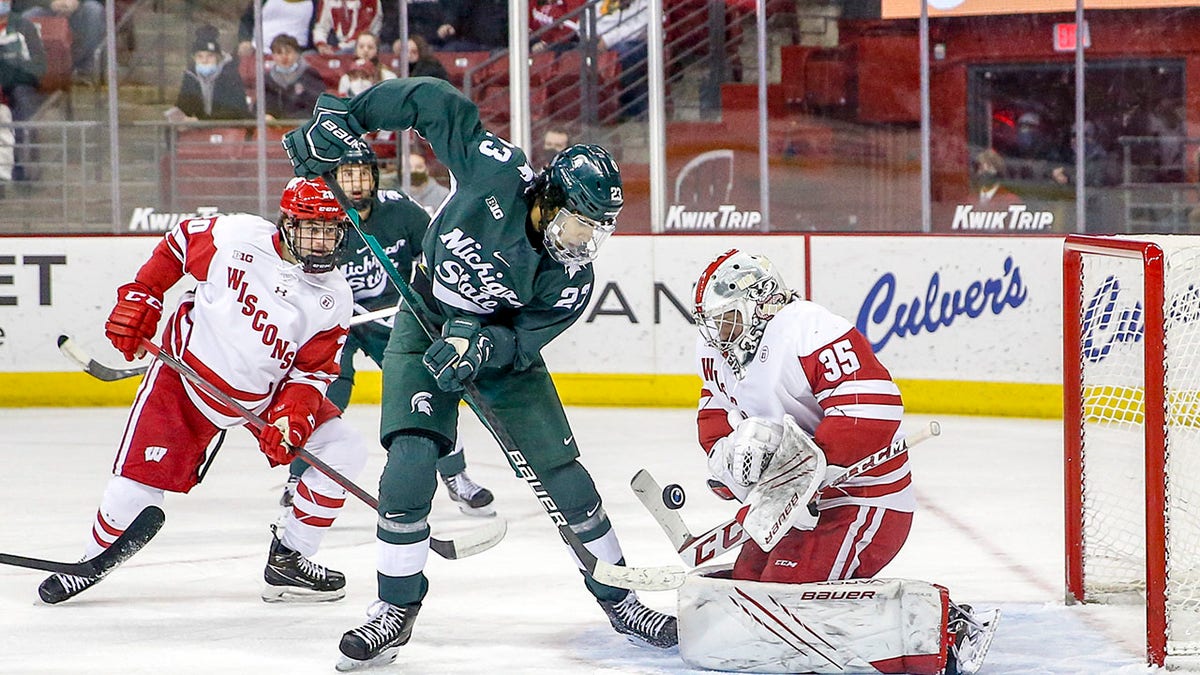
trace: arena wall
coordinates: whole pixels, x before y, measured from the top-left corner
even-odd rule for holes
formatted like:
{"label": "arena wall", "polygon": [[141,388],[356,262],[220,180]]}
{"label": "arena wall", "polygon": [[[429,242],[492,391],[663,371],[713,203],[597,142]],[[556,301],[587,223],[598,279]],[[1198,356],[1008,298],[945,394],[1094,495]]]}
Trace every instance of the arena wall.
{"label": "arena wall", "polygon": [[[566,404],[616,406],[695,406],[699,383],[692,361],[697,335],[688,317],[694,282],[707,261],[731,247],[769,255],[792,287],[847,318],[864,332],[900,384],[908,410],[915,412],[1048,417],[1061,416],[1061,237],[902,235],[736,235],[620,236],[609,241],[595,267],[597,277],[592,301],[582,319],[543,352]],[[81,372],[57,350],[57,336],[68,333],[96,359],[112,367],[126,363],[103,336],[103,324],[118,285],[130,280],[159,237],[5,237],[0,265],[0,406],[128,405],[139,378],[105,384]],[[363,403],[379,402],[379,372],[368,362],[363,363],[353,400]]]}

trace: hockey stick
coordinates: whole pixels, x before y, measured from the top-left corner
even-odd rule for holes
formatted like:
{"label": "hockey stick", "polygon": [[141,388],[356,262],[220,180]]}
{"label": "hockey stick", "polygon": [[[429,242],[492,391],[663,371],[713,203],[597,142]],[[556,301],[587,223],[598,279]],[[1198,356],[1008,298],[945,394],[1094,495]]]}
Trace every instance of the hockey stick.
{"label": "hockey stick", "polygon": [[[89,356],[70,336],[63,334],[58,337],[57,342],[59,348],[62,353],[82,368],[87,373],[100,380],[109,382],[143,375],[149,366],[138,366],[122,369],[112,368],[104,365]],[[353,315],[348,323],[351,327],[392,316],[398,312],[398,306]]]}
{"label": "hockey stick", "polygon": [[[468,532],[457,541],[430,538],[430,548],[445,559],[455,559],[475,554],[492,547],[502,539],[506,531],[506,522],[502,519],[497,519],[493,522],[479,526]],[[165,351],[148,339],[143,339],[142,344],[147,351],[212,397],[232,408],[256,430],[260,430],[267,425],[265,421],[201,376],[181,360]],[[372,508],[378,510],[378,500],[336,470],[304,448],[288,444],[289,448],[299,457]]]}
{"label": "hockey stick", "polygon": [[[527,483],[557,528],[560,535],[579,559],[588,575],[601,584],[635,590],[667,590],[681,587],[686,571],[679,567],[637,567],[619,566],[598,559],[570,528],[565,517],[545,491],[544,484],[531,467],[507,430],[490,408],[485,405],[474,382],[466,382],[464,389],[464,399],[493,435],[514,468]],[[439,332],[422,312],[424,304],[388,257],[376,238],[362,230],[359,216],[331,171],[323,175],[323,179],[347,214],[355,229],[367,245],[407,304],[426,335],[432,340],[437,338]]]}
{"label": "hockey stick", "polygon": [[[677,510],[669,509],[663,500],[663,490],[647,470],[643,469],[637,472],[631,481],[631,487],[642,503],[654,518],[686,564],[696,567],[740,546],[751,538],[736,519],[731,519],[698,535],[693,535]],[[826,485],[822,490],[841,484],[907,452],[909,448],[940,434],[940,424],[932,420],[928,425],[846,468]]]}
{"label": "hockey stick", "polygon": [[15,566],[83,577],[103,577],[143,548],[156,534],[164,523],[165,515],[161,508],[152,505],[144,508],[117,539],[107,548],[91,559],[74,563],[67,563],[0,553],[0,564]]}

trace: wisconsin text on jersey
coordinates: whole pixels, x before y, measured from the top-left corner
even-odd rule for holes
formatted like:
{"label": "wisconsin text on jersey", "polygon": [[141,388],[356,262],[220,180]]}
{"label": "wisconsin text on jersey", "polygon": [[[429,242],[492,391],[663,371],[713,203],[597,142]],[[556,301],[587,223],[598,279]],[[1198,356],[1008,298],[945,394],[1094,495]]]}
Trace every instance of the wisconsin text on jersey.
{"label": "wisconsin text on jersey", "polygon": [[1006,211],[976,211],[972,205],[956,205],[956,208],[951,229],[959,230],[1046,230],[1053,226],[1053,213],[1046,211],[1030,211],[1025,205],[1009,205]]}
{"label": "wisconsin text on jersey", "polygon": [[[440,236],[439,240],[456,259],[440,260],[435,270],[435,296],[440,300],[458,308],[481,313],[495,311],[502,301],[514,308],[523,306],[515,291],[498,280],[504,276],[492,263],[485,261],[479,252],[482,247],[475,239],[465,234],[458,227]],[[450,293],[439,292],[442,288]]]}
{"label": "wisconsin text on jersey", "polygon": [[[261,334],[262,343],[272,347],[271,358],[278,360],[280,369],[286,371],[291,367],[295,354],[295,348],[291,341],[279,338],[279,327],[271,321],[267,311],[256,307],[259,300],[258,296],[247,292],[249,285],[244,279],[246,270],[230,266],[227,270],[228,275],[227,282],[229,288],[236,291],[238,302],[242,305],[241,314],[251,317],[251,327]],[[286,295],[286,290],[279,294]]]}

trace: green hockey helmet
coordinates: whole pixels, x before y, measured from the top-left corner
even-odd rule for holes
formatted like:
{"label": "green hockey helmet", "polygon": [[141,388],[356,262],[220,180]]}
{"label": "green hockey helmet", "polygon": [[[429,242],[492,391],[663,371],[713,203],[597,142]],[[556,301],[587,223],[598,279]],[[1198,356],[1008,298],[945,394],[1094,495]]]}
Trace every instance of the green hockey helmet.
{"label": "green hockey helmet", "polygon": [[379,185],[379,168],[376,154],[364,143],[357,147],[350,147],[344,155],[340,158],[336,173],[337,181],[350,199],[352,206],[357,210],[367,209],[373,204]]}
{"label": "green hockey helmet", "polygon": [[546,248],[551,257],[561,264],[569,266],[586,264],[595,259],[600,246],[615,229],[617,216],[623,205],[623,193],[619,169],[607,150],[597,145],[580,144],[568,147],[555,156],[546,169],[546,185],[542,204],[543,212],[555,214],[544,229],[543,236]]}

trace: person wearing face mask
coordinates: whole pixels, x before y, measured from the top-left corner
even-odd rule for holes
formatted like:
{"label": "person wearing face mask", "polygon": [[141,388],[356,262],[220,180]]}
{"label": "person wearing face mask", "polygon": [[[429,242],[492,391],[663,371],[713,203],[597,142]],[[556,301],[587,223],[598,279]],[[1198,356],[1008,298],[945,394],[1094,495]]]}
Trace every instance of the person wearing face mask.
{"label": "person wearing face mask", "polygon": [[375,83],[398,77],[395,73],[381,64],[379,57],[379,41],[375,35],[369,33],[359,34],[355,44],[355,52],[356,58],[354,63],[344,75],[340,78],[337,91],[339,96],[346,97],[352,97],[364,91]]}
{"label": "person wearing face mask", "polygon": [[244,89],[235,61],[222,51],[218,43],[219,33],[215,27],[206,25],[198,29],[192,48],[192,62],[184,73],[175,106],[191,120],[242,119],[251,117]]}
{"label": "person wearing face mask", "polygon": [[409,196],[432,215],[449,193],[448,188],[442,185],[429,175],[425,156],[412,152],[409,156],[410,182],[412,186],[406,191]]}
{"label": "person wearing face mask", "polygon": [[975,210],[998,211],[1007,211],[1010,205],[1021,204],[1025,201],[1002,184],[1005,173],[1005,160],[999,153],[990,148],[981,152],[976,156],[974,177],[975,193],[974,204]]}
{"label": "person wearing face mask", "polygon": [[324,84],[320,75],[302,60],[299,42],[292,35],[282,34],[275,37],[270,46],[274,61],[265,80],[265,107],[267,115],[273,119],[306,118],[311,112],[319,95],[324,91]]}
{"label": "person wearing face mask", "polygon": [[[37,29],[31,22],[12,12],[11,0],[0,0],[0,100],[5,100],[11,109],[12,120],[19,122],[28,120],[35,114],[42,102],[43,96],[37,91],[47,66],[46,53]],[[10,176],[12,180],[36,180],[40,172],[36,154],[37,143],[34,129],[14,129],[13,146],[15,162],[5,174]]]}

